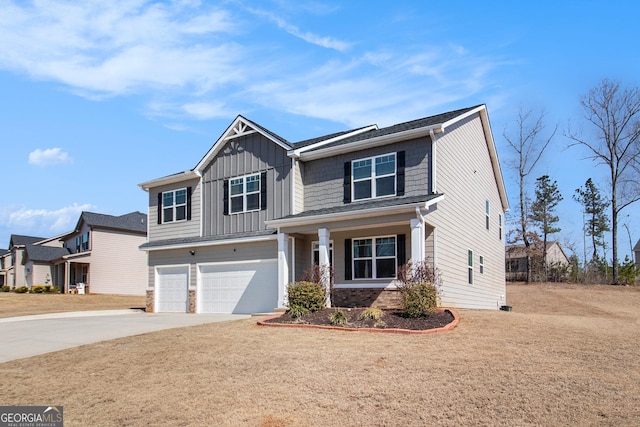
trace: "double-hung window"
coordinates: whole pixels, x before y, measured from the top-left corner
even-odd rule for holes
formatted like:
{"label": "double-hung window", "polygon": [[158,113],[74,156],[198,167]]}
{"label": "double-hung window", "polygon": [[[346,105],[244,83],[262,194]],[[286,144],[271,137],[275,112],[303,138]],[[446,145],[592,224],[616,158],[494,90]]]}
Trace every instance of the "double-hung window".
{"label": "double-hung window", "polygon": [[[313,264],[319,265],[320,263],[320,257],[319,242],[315,241],[312,244],[312,260]],[[333,242],[331,241],[329,245],[329,260],[331,267],[333,264]]]}
{"label": "double-hung window", "polygon": [[396,249],[396,236],[383,237],[358,239],[353,239],[353,279],[396,278],[396,273],[397,258]]}
{"label": "double-hung window", "polygon": [[229,181],[229,213],[238,213],[259,210],[261,206],[260,200],[261,186],[261,178],[260,174],[255,174],[231,179]]}
{"label": "double-hung window", "polygon": [[352,169],[353,189],[352,200],[361,200],[396,195],[396,153],[379,156],[356,160],[352,162]]}
{"label": "double-hung window", "polygon": [[490,204],[489,200],[486,200],[485,207],[485,215],[486,229],[489,230],[490,228]]}
{"label": "double-hung window", "polygon": [[187,188],[175,190],[162,193],[162,222],[165,223],[187,220]]}

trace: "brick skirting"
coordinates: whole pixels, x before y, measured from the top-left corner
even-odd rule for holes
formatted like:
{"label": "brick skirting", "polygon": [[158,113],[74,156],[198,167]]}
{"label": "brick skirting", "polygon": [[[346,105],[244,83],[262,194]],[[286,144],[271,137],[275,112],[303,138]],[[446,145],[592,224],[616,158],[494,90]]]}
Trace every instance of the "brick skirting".
{"label": "brick skirting", "polygon": [[333,305],[337,307],[375,307],[383,309],[393,309],[400,308],[401,304],[401,293],[396,289],[370,288],[333,288]]}
{"label": "brick skirting", "polygon": [[146,293],[146,306],[145,311],[148,313],[153,313],[154,311],[154,290],[147,290]]}

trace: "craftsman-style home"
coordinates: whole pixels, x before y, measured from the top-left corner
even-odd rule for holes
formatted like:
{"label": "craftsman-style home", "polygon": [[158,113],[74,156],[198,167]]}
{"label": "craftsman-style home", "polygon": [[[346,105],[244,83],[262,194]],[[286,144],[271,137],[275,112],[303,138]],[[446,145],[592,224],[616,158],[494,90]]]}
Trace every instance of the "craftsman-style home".
{"label": "craftsman-style home", "polygon": [[333,304],[340,306],[387,306],[397,295],[396,287],[398,268],[409,261],[429,260],[442,275],[441,300],[442,306],[472,308],[497,309],[506,302],[505,287],[504,214],[509,207],[486,107],[481,105],[381,128],[373,125],[293,143],[241,115],[236,118],[192,169],[139,184],[148,193],[149,239],[140,248],[148,253],[149,281],[147,291],[147,309],[158,312],[209,312],[250,313],[271,311],[277,307],[286,307],[286,284],[297,280],[313,265],[332,266]]}

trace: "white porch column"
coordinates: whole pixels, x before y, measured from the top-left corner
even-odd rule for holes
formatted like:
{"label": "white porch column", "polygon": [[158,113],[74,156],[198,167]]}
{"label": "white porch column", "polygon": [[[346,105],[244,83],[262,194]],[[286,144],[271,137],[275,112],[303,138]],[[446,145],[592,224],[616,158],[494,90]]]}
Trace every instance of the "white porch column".
{"label": "white porch column", "polygon": [[330,245],[330,233],[328,229],[324,228],[318,229],[319,243],[319,263],[320,271],[322,275],[321,282],[327,292],[326,291],[327,299],[326,297],[327,307],[331,307],[330,298],[330,261],[329,257]]}
{"label": "white porch column", "polygon": [[278,308],[282,308],[286,307],[285,302],[287,290],[287,285],[289,281],[289,235],[286,233],[278,233]]}
{"label": "white porch column", "polygon": [[410,223],[411,229],[411,261],[415,264],[423,261],[425,257],[425,225],[422,220],[417,218],[413,218]]}
{"label": "white porch column", "polygon": [[64,266],[64,285],[63,293],[69,293],[70,277],[70,263],[69,261],[65,261]]}

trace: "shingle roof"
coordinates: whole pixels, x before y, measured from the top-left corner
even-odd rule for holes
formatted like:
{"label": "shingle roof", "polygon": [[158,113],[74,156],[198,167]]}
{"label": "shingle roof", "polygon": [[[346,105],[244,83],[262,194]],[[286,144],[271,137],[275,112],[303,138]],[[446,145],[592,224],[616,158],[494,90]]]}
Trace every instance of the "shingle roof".
{"label": "shingle roof", "polygon": [[[433,126],[447,122],[480,106],[478,105],[470,107],[440,114],[393,125],[385,128],[375,129],[329,143],[318,148],[322,149],[353,142],[365,140],[415,129]],[[338,135],[353,132],[358,129],[356,129],[341,133],[329,135],[299,142],[293,144],[295,148],[299,148],[313,144],[321,141],[330,139]]]}
{"label": "shingle roof", "polygon": [[114,216],[89,212],[82,212],[81,217],[89,226],[121,230],[140,232],[146,233],[147,229],[147,215],[139,212],[133,212],[119,216]]}
{"label": "shingle roof", "polygon": [[26,250],[28,256],[31,261],[40,262],[49,262],[61,258],[65,255],[67,255],[71,252],[67,249],[62,247],[53,247],[37,245],[27,245]]}
{"label": "shingle roof", "polygon": [[286,219],[303,218],[317,216],[361,211],[363,210],[394,206],[412,205],[418,203],[423,203],[441,196],[443,194],[430,194],[428,195],[423,195],[407,197],[399,197],[387,198],[362,202],[354,202],[338,206],[306,211],[298,214],[285,216],[277,219]]}
{"label": "shingle roof", "polygon": [[46,239],[42,237],[28,236],[12,234],[10,238],[10,246],[22,246],[32,244],[39,241],[44,240]]}

